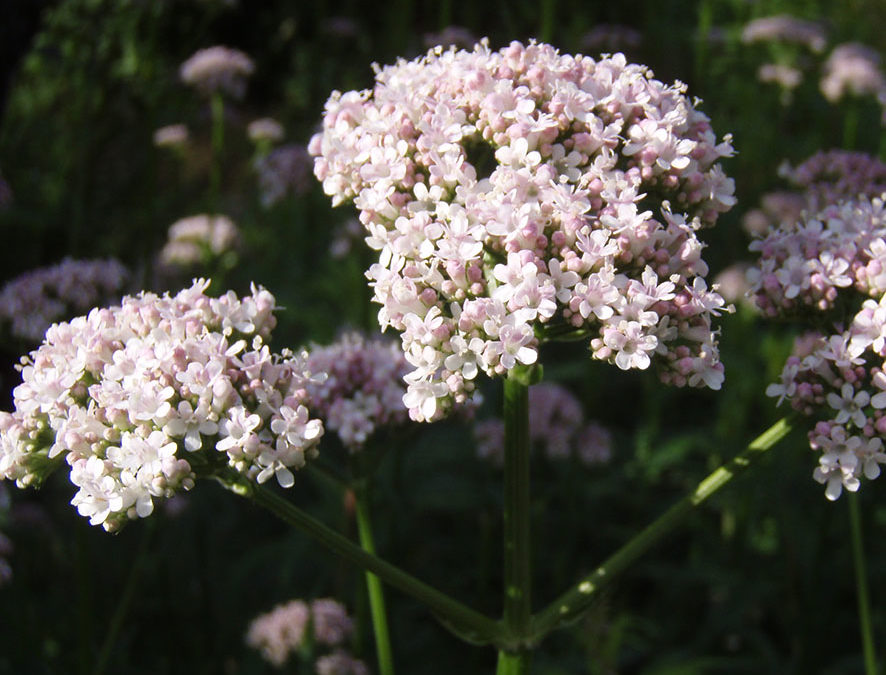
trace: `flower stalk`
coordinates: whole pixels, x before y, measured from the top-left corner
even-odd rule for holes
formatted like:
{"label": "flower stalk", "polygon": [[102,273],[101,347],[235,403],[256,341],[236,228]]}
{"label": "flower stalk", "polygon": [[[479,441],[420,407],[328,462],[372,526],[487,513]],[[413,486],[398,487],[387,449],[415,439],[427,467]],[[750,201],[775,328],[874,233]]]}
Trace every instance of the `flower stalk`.
{"label": "flower stalk", "polygon": [[750,443],[746,449],[703,479],[694,490],[670,508],[597,568],[533,617],[531,642],[535,643],[552,631],[567,625],[580,618],[589,607],[600,590],[606,586],[610,581],[668,534],[696,507],[705,501],[738,474],[744,470],[789,433],[792,427],[789,418],[782,418]]}
{"label": "flower stalk", "polygon": [[250,497],[256,504],[268,510],[285,522],[300,530],[337,555],[350,562],[374,574],[380,579],[426,605],[443,625],[464,640],[478,644],[498,643],[503,632],[498,622],[472,609],[425,583],[396,566],[366,551],[354,542],[328,527],[273,491],[251,482],[232,471],[220,476],[224,485],[242,496]]}
{"label": "flower stalk", "polygon": [[863,650],[865,670],[866,675],[874,675],[878,673],[873,635],[866,565],[864,556],[860,509],[858,504],[859,496],[855,493],[848,493],[853,558],[857,589],[856,593],[858,605],[859,621]]}
{"label": "flower stalk", "polygon": [[529,385],[522,369],[516,369],[504,382],[505,465],[504,476],[504,611],[503,623],[509,637],[516,645],[516,651],[500,651],[497,671],[498,675],[527,672],[529,655],[524,639],[528,636],[531,624],[531,558],[529,500],[529,453],[530,449],[528,392]]}
{"label": "flower stalk", "polygon": [[[380,675],[393,675],[394,671],[391,645],[383,587],[378,576],[368,571],[365,574],[377,654],[378,668]],[[354,491],[355,497],[355,511],[360,543],[364,551],[371,555],[375,555],[375,547],[370,517],[368,499],[365,489],[358,489]]]}

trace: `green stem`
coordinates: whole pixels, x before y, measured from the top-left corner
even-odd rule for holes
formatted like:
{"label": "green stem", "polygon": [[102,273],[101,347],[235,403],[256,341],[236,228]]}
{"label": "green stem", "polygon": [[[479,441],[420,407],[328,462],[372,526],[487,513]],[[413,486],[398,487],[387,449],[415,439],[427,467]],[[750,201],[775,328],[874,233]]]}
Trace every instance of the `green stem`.
{"label": "green stem", "polygon": [[533,620],[532,641],[536,642],[552,631],[578,619],[591,604],[596,593],[673,529],[697,506],[706,500],[789,433],[792,424],[785,417],[755,439],[744,451],[703,479],[693,491],[666,511],[601,565],[536,615]]}
{"label": "green stem", "polygon": [[851,493],[848,496],[852,541],[853,558],[857,587],[857,596],[860,628],[863,647],[865,670],[866,675],[878,675],[869,600],[869,592],[864,554],[860,512],[857,494]]}
{"label": "green stem", "polygon": [[222,481],[224,485],[241,496],[251,497],[258,505],[268,510],[284,521],[300,530],[345,560],[377,575],[380,579],[426,605],[448,629],[467,641],[479,644],[498,643],[503,635],[500,623],[466,606],[388,562],[364,550],[347,538],[325,525],[269,489],[253,484],[233,471],[223,476]]}
{"label": "green stem", "polygon": [[496,675],[525,675],[529,673],[529,665],[530,663],[528,651],[511,652],[502,650],[498,652],[498,657]]}
{"label": "green stem", "polygon": [[216,215],[219,211],[222,154],[224,145],[224,104],[223,95],[218,91],[214,91],[210,99],[212,128],[211,145],[210,186],[210,212]]}
{"label": "green stem", "polygon": [[859,121],[859,103],[855,98],[851,98],[845,105],[845,110],[843,124],[843,131],[842,148],[846,150],[854,150],[856,146]]}
{"label": "green stem", "polygon": [[499,654],[499,673],[524,672],[513,668],[528,668],[528,654],[525,641],[529,634],[531,626],[531,561],[529,499],[529,484],[530,480],[529,461],[530,448],[528,415],[529,411],[528,395],[529,385],[520,375],[508,377],[504,383],[505,466],[504,472],[504,626],[517,651]]}
{"label": "green stem", "polygon": [[[379,675],[393,675],[394,671],[391,645],[389,633],[383,588],[380,579],[374,574],[367,571],[365,575],[375,639],[379,671]],[[365,490],[355,490],[355,507],[357,524],[360,542],[363,550],[370,554],[375,556],[375,547],[370,518],[368,501]]]}

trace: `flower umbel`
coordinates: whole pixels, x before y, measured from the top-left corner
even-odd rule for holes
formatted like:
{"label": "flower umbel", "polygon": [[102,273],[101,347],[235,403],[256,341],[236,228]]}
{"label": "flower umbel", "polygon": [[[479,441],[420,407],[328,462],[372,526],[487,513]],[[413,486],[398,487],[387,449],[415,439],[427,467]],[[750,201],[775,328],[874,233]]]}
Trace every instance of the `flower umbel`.
{"label": "flower umbel", "polygon": [[321,422],[307,416],[305,384],[311,379],[302,355],[272,354],[264,343],[275,324],[273,295],[254,285],[251,294],[240,299],[232,292],[215,299],[204,294],[209,282],[200,280],[174,296],[147,293],[124,298],[120,306],[92,310],[88,315],[51,326],[42,345],[21,361],[22,384],[14,389],[15,412],[0,414],[0,477],[16,481],[19,486],[39,485],[63,460],[71,467],[70,479],[79,489],[71,503],[94,524],[115,531],[129,519],[151,515],[155,501],[192,487],[196,478],[228,467],[261,483],[274,476],[286,488],[294,483],[292,473],[312,455],[323,431]]}
{"label": "flower umbel", "polygon": [[317,175],[335,205],[353,200],[367,233],[366,241],[380,256],[367,272],[378,304],[380,325],[400,330],[404,354],[412,367],[404,399],[414,420],[435,419],[473,394],[475,374],[502,375],[519,364],[535,363],[539,343],[552,332],[582,331],[598,336],[591,343],[593,356],[625,368],[645,368],[655,362],[667,383],[719,387],[723,377],[710,318],[726,307],[721,297],[702,282],[707,269],[696,232],[734,204],[733,185],[717,162],[733,153],[728,137],[718,145],[708,120],[685,95],[684,84],[662,85],[646,67],[627,63],[622,55],[594,59],[561,55],[549,45],[514,43],[495,53],[483,41],[471,51],[433,49],[423,58],[378,68],[373,91],[334,92],[327,103],[323,130],[309,143]]}

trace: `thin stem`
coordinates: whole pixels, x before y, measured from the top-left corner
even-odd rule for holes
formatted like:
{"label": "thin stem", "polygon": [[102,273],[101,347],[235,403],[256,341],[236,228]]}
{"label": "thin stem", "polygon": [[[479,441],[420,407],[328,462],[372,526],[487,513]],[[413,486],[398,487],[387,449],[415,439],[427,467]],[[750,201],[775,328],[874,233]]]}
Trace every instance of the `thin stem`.
{"label": "thin stem", "polygon": [[[389,633],[383,588],[380,579],[374,574],[367,571],[365,575],[375,639],[378,663],[380,675],[393,675],[394,671],[391,645]],[[375,547],[370,518],[368,501],[365,490],[355,490],[355,507],[357,524],[360,542],[363,550],[370,554],[375,555]]]}
{"label": "thin stem", "polygon": [[500,623],[470,608],[375,555],[364,550],[347,538],[323,524],[285,499],[268,489],[251,483],[246,479],[233,472],[222,479],[225,486],[242,496],[251,497],[257,504],[273,513],[284,521],[300,530],[345,560],[377,575],[380,579],[426,605],[448,629],[467,641],[479,644],[498,643],[503,635]]}
{"label": "thin stem", "polygon": [[532,641],[536,642],[553,630],[564,626],[579,618],[590,605],[597,592],[672,530],[697,506],[706,500],[789,433],[791,426],[788,418],[783,418],[749,444],[746,449],[730,461],[718,468],[699,483],[696,489],[674,505],[620,549],[600,566],[563,594],[535,616],[533,622]]}
{"label": "thin stem", "polygon": [[531,557],[529,503],[529,484],[530,480],[529,461],[529,422],[528,383],[522,377],[508,377],[504,383],[505,466],[504,472],[504,625],[510,637],[518,647],[518,651],[499,655],[499,672],[513,673],[521,671],[509,668],[501,672],[502,667],[514,660],[528,662],[528,653],[523,648],[531,626]]}
{"label": "thin stem", "polygon": [[860,628],[863,647],[865,670],[866,675],[878,675],[869,600],[869,593],[865,560],[864,556],[860,509],[858,503],[859,499],[857,494],[851,493],[848,496],[852,541],[853,558],[857,587],[857,596]]}

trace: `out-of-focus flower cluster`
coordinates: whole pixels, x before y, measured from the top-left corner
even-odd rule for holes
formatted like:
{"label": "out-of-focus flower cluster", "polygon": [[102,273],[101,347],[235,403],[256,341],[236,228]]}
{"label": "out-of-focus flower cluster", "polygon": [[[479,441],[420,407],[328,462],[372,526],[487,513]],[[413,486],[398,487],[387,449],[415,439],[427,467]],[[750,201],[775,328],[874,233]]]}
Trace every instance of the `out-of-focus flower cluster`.
{"label": "out-of-focus flower cluster", "polygon": [[886,90],[886,79],[880,67],[880,55],[876,50],[859,43],[844,43],[833,48],[824,65],[824,71],[820,84],[822,94],[831,102],[836,102],[848,95],[859,96],[872,95],[879,98]]}
{"label": "out-of-focus flower cluster", "polygon": [[643,42],[642,33],[632,26],[620,24],[598,24],[580,38],[579,47],[584,51],[592,53],[612,53],[624,51],[630,52],[639,48]]}
{"label": "out-of-focus flower cluster", "polygon": [[274,119],[266,117],[254,120],[247,125],[247,134],[250,140],[257,143],[262,142],[276,142],[282,139],[284,135],[284,130],[281,124]]}
{"label": "out-of-focus flower cluster", "polygon": [[156,147],[160,147],[177,148],[183,146],[189,139],[189,131],[186,125],[182,124],[172,124],[156,129],[153,135],[153,142]]}
{"label": "out-of-focus flower cluster", "polygon": [[396,343],[380,340],[367,340],[359,334],[347,334],[330,346],[312,346],[306,363],[311,372],[323,372],[327,374],[326,380],[311,382],[308,386],[311,412],[322,420],[327,431],[335,431],[344,445],[352,451],[360,449],[374,432],[381,428],[399,425],[407,421],[408,417],[403,401],[405,390],[403,379],[409,368],[402,351]]}
{"label": "out-of-focus flower cluster", "polygon": [[815,22],[802,19],[786,14],[758,18],[751,21],[743,27],[741,38],[744,43],[765,42],[779,42],[801,44],[815,52],[821,52],[825,49],[827,42],[827,36],[822,26]]}
{"label": "out-of-focus flower cluster", "polygon": [[253,165],[258,177],[260,199],[263,206],[268,208],[290,195],[298,196],[308,191],[313,186],[310,178],[311,168],[311,159],[304,145],[288,144],[279,147],[266,154],[255,159]]}
{"label": "out-of-focus flower cluster", "polygon": [[240,240],[238,228],[229,217],[222,215],[199,214],[178,220],[169,227],[167,241],[160,253],[160,260],[165,265],[185,268],[208,263],[219,258],[225,254],[235,250]]}
{"label": "out-of-focus flower cluster", "polygon": [[255,618],[249,626],[246,637],[247,644],[258,650],[267,661],[277,667],[282,667],[293,655],[303,651],[310,654],[315,646],[334,649],[331,653],[320,656],[315,663],[316,672],[320,675],[369,675],[366,666],[343,650],[342,645],[353,633],[353,623],[344,606],[332,599],[326,598],[311,601],[295,600],[279,605],[270,611]]}
{"label": "out-of-focus flower cluster", "polygon": [[272,354],[264,343],[275,324],[273,295],[256,286],[242,300],[232,292],[215,299],[204,294],[210,282],[200,279],[173,297],[147,293],[124,298],[120,306],[93,310],[87,315],[50,327],[41,346],[21,360],[22,383],[14,389],[15,411],[0,413],[0,478],[15,480],[20,487],[38,485],[64,461],[70,466],[70,480],[79,488],[71,503],[93,524],[115,531],[129,519],[149,516],[155,501],[192,488],[195,478],[229,467],[261,483],[274,476],[286,488],[294,483],[293,473],[313,452],[323,430],[321,421],[310,418],[305,404],[308,375],[302,354]]}
{"label": "out-of-focus flower cluster", "polygon": [[436,419],[472,393],[477,372],[500,376],[520,364],[535,363],[539,341],[560,333],[577,332],[591,336],[592,355],[625,369],[646,368],[655,360],[666,383],[718,388],[724,379],[710,318],[725,309],[723,299],[705,284],[706,269],[696,232],[734,204],[733,185],[717,161],[732,154],[729,138],[718,144],[707,117],[694,107],[681,83],[663,85],[645,67],[628,63],[620,54],[598,60],[561,55],[549,45],[516,43],[494,53],[482,42],[472,52],[435,49],[422,58],[377,69],[374,91],[334,92],[327,103],[322,132],[313,137],[308,149],[315,157],[315,173],[335,205],[353,200],[379,259],[367,272],[380,308],[379,322],[400,331],[405,355],[412,366],[405,401],[414,420]]}
{"label": "out-of-focus flower cluster", "polygon": [[835,149],[818,152],[796,167],[786,163],[779,168],[779,175],[786,179],[801,191],[806,210],[816,210],[843,200],[853,199],[861,195],[876,197],[886,191],[886,165],[877,158],[865,153]]}
{"label": "out-of-focus flower cluster", "polygon": [[[580,402],[565,388],[555,383],[540,383],[529,388],[529,427],[531,444],[551,460],[562,460],[574,457],[587,467],[608,462],[612,453],[612,434],[598,422],[585,420]],[[474,431],[478,455],[498,465],[503,464],[504,442],[504,424],[502,420],[491,418],[475,424]]]}
{"label": "out-of-focus flower cluster", "polygon": [[69,318],[98,304],[119,299],[129,275],[125,267],[115,259],[76,260],[67,258],[58,264],[29,271],[6,283],[0,292],[0,322],[13,337],[33,343],[39,342],[52,323]]}
{"label": "out-of-focus flower cluster", "polygon": [[246,80],[254,72],[254,65],[251,59],[241,51],[223,46],[215,46],[199,50],[181,64],[179,74],[183,82],[194,87],[204,95],[220,92],[239,99],[245,91]]}

